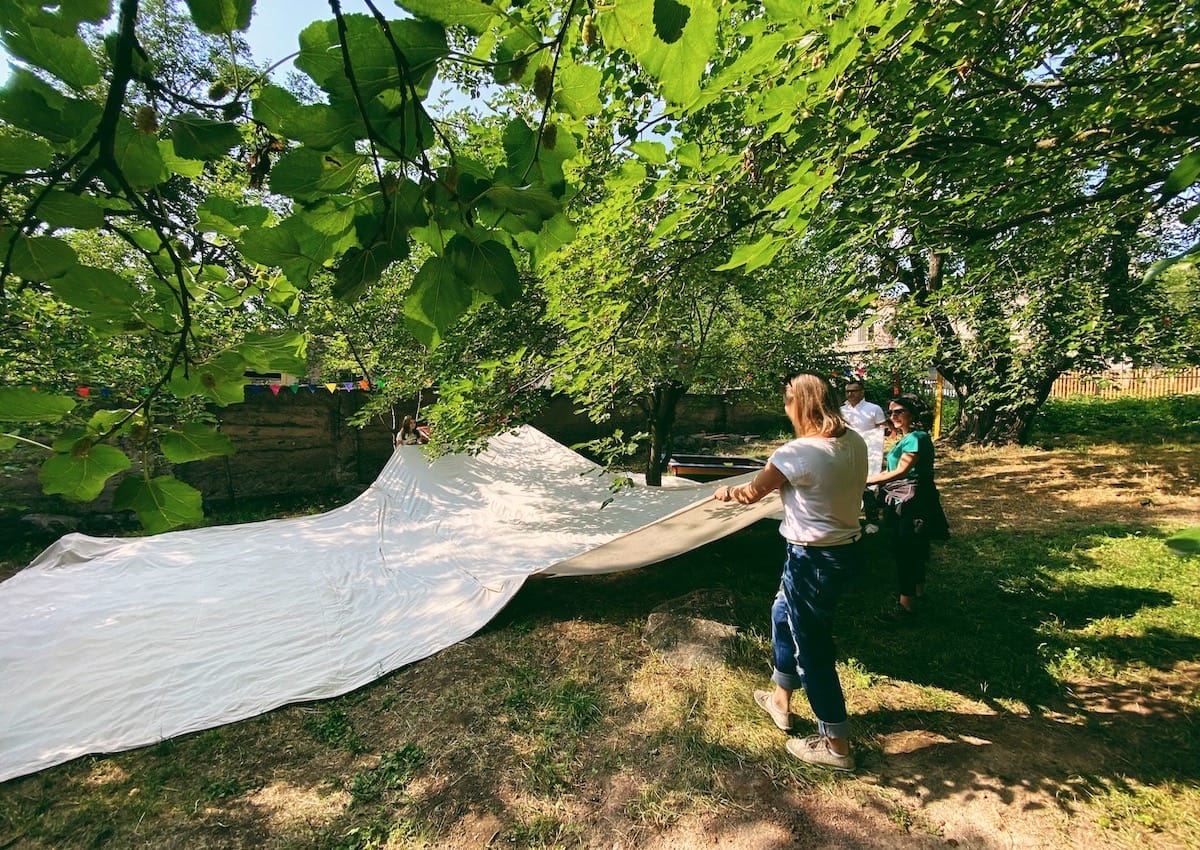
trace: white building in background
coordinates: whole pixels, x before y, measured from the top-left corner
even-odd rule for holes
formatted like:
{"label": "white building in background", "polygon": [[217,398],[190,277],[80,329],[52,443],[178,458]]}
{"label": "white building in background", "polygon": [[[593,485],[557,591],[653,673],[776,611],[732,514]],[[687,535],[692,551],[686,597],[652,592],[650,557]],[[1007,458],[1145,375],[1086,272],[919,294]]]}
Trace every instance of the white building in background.
{"label": "white building in background", "polygon": [[864,316],[860,324],[846,336],[834,345],[832,350],[851,359],[856,355],[866,355],[896,349],[896,342],[885,326],[893,311],[892,305],[884,305],[882,308]]}

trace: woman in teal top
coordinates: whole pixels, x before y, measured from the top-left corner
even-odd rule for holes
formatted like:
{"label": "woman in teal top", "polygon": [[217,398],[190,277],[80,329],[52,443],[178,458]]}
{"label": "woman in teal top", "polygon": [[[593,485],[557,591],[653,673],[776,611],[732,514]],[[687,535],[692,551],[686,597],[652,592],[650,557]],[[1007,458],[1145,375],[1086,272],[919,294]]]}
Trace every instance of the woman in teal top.
{"label": "woman in teal top", "polygon": [[934,445],[923,425],[924,407],[914,395],[902,395],[890,400],[887,412],[892,428],[902,436],[886,455],[887,470],[871,476],[866,483],[881,485],[886,523],[891,529],[895,539],[894,551],[899,589],[899,603],[882,617],[888,622],[906,622],[912,619],[915,599],[924,594],[931,539],[945,539],[948,531],[934,481]]}

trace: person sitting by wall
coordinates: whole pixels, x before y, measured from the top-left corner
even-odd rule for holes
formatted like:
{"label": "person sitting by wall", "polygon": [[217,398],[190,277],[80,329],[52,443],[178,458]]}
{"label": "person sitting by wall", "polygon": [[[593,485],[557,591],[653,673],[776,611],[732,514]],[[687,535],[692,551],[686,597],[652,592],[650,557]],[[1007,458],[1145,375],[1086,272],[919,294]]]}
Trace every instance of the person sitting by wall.
{"label": "person sitting by wall", "polygon": [[428,438],[418,427],[412,416],[405,416],[402,421],[401,426],[394,438],[394,446],[407,445],[416,445],[428,443]]}

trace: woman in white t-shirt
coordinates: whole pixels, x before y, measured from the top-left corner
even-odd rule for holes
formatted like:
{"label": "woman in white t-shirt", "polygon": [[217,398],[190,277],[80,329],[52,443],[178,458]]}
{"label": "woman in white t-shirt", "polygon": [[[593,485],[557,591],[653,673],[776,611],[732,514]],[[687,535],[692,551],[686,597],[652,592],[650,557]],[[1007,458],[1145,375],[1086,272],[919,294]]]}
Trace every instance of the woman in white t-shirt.
{"label": "woman in white t-shirt", "polygon": [[795,429],[796,438],[774,452],[763,470],[747,485],[717,488],[714,499],[751,505],[777,489],[782,495],[785,516],[779,532],[787,539],[787,553],[780,589],[772,607],[773,691],[754,691],[755,701],[783,732],[792,731],[791,692],[802,687],[818,720],[818,734],[786,741],[787,751],[807,762],[843,770],[855,768],[849,744],[849,725],[844,696],[835,667],[836,650],[831,633],[836,603],[864,570],[859,521],[860,502],[868,472],[867,451],[863,438],[847,425],[839,411],[839,402],[832,386],[818,375],[802,374],[790,379],[785,390],[784,408]]}

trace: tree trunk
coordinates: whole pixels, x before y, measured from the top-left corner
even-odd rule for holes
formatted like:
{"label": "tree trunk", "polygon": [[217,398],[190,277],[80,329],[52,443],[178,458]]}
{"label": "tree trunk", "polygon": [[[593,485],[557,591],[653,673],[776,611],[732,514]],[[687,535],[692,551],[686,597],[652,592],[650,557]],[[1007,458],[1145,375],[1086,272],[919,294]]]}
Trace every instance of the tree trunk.
{"label": "tree trunk", "polygon": [[678,402],[686,394],[687,386],[677,381],[669,381],[654,386],[644,400],[642,406],[647,418],[650,435],[649,454],[646,466],[646,483],[650,486],[660,486],[662,481],[662,472],[673,450],[673,430]]}
{"label": "tree trunk", "polygon": [[960,388],[958,421],[948,435],[948,441],[955,445],[999,446],[1025,443],[1029,438],[1036,414],[1047,399],[1055,381],[1066,365],[1060,363],[1048,368],[1033,386],[1019,386],[1011,375],[1012,390],[1020,393],[1020,400],[1014,403],[1011,396],[986,399],[971,394],[969,388]]}

